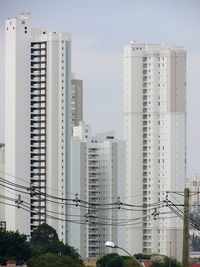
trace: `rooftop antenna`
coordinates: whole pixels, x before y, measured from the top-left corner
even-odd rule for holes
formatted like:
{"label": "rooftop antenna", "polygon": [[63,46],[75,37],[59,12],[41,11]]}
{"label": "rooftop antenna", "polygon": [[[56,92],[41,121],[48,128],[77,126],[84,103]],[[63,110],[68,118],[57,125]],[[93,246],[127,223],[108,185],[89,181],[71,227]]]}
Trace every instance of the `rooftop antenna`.
{"label": "rooftop antenna", "polygon": [[137,40],[133,39],[135,40],[131,40],[130,43],[131,44],[136,44],[137,42]]}

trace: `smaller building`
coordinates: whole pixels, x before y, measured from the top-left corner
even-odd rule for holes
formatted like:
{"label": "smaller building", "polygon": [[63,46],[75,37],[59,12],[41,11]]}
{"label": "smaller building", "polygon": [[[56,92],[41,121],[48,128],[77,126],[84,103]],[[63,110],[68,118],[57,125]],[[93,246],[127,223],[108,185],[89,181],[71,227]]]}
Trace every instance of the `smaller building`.
{"label": "smaller building", "polygon": [[7,260],[6,266],[1,266],[4,267],[27,267],[27,265],[26,264],[22,265],[21,264],[20,266],[15,264],[17,263],[13,260],[9,260],[8,262]]}
{"label": "smaller building", "polygon": [[69,238],[68,243],[72,246],[77,247],[82,258],[95,259],[111,251],[105,245],[106,241],[111,240],[122,246],[124,245],[124,227],[118,227],[118,223],[121,218],[125,218],[123,211],[113,208],[107,204],[117,202],[119,196],[125,196],[125,145],[123,141],[117,140],[114,136],[114,132],[107,132],[91,136],[91,128],[82,121],[78,126],[74,128],[72,140],[71,171],[72,169],[71,178],[70,190],[77,201],[77,207],[71,206],[68,211],[71,216],[72,223],[69,223]]}

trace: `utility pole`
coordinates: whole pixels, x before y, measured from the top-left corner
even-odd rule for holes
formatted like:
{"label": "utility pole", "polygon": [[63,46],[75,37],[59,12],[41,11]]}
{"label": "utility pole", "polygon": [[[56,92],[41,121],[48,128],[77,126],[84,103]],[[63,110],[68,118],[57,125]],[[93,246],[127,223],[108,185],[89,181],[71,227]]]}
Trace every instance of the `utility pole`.
{"label": "utility pole", "polygon": [[184,213],[183,230],[183,248],[182,263],[182,267],[188,267],[189,251],[189,188],[185,188],[184,191]]}
{"label": "utility pole", "polygon": [[169,245],[169,267],[171,267],[171,244],[172,242],[170,240]]}

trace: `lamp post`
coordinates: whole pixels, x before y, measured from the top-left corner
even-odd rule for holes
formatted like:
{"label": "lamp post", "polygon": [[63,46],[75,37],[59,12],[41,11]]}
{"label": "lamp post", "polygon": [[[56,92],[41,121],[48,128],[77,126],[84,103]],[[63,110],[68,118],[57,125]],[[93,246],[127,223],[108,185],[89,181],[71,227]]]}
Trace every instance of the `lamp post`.
{"label": "lamp post", "polygon": [[105,244],[106,247],[115,248],[121,249],[122,250],[128,254],[132,259],[134,263],[135,264],[141,267],[144,267],[144,263],[141,263],[132,255],[125,249],[116,245],[115,243],[111,241],[107,241]]}

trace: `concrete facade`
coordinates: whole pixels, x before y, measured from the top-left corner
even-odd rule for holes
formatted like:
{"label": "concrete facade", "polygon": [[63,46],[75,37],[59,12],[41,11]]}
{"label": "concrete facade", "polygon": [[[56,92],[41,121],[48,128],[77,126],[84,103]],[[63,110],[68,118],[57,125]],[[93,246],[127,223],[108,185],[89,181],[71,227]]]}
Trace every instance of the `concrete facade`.
{"label": "concrete facade", "polygon": [[[124,132],[127,143],[126,150],[126,194],[132,197],[132,204],[148,208],[135,212],[127,212],[127,219],[136,218],[141,218],[141,223],[126,228],[126,246],[129,251],[133,253],[157,253],[168,255],[172,251],[172,256],[179,259],[181,258],[182,228],[182,221],[178,218],[169,218],[174,214],[158,216],[155,221],[152,215],[153,211],[149,208],[152,203],[158,203],[157,205],[166,198],[166,191],[183,191],[186,177],[186,53],[183,48],[171,45],[147,45],[132,43],[124,46]],[[166,208],[156,209],[155,212],[162,213],[170,210]]]}
{"label": "concrete facade", "polygon": [[[71,84],[71,113],[72,127],[72,131],[74,126],[78,126],[79,124],[79,122],[83,121],[83,81],[75,78],[74,74],[72,75]],[[73,133],[72,134],[73,136]]]}

